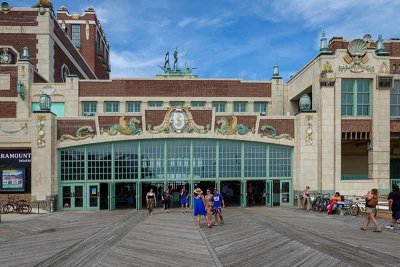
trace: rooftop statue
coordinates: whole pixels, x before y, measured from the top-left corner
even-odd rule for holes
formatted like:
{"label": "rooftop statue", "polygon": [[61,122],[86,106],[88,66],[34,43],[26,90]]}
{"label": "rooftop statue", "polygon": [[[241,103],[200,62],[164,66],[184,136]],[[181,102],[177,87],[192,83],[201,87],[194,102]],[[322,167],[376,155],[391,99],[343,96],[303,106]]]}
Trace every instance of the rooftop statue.
{"label": "rooftop statue", "polygon": [[174,52],[174,70],[177,70],[178,66],[178,52],[177,47]]}

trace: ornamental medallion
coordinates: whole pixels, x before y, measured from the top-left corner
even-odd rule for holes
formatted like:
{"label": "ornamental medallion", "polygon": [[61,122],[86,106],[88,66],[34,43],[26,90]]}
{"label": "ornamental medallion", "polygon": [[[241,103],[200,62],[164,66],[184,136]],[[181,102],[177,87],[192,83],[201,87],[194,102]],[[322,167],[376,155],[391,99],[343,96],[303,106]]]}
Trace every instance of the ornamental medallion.
{"label": "ornamental medallion", "polygon": [[4,50],[3,48],[3,52],[4,53],[0,54],[0,64],[10,64],[12,61],[12,55],[7,51],[9,50],[5,48]]}
{"label": "ornamental medallion", "polygon": [[169,119],[169,123],[171,130],[177,133],[183,133],[187,125],[188,119],[186,112],[186,111],[181,108],[174,108],[170,113]]}

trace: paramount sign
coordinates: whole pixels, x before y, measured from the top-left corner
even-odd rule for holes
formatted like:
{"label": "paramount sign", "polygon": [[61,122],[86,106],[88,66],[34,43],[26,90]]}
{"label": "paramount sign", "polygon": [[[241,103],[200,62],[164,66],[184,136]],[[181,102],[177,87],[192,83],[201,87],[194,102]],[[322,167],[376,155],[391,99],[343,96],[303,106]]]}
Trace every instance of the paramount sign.
{"label": "paramount sign", "polygon": [[30,163],[31,161],[31,152],[21,151],[0,151],[0,165],[2,165],[1,163],[25,163]]}

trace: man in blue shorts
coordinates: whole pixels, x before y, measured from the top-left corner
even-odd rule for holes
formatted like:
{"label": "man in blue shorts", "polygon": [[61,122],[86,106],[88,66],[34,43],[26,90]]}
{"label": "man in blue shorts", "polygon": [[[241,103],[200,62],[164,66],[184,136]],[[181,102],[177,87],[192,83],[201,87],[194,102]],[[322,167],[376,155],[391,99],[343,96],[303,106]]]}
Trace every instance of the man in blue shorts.
{"label": "man in blue shorts", "polygon": [[393,184],[392,188],[392,192],[389,193],[388,197],[389,211],[392,211],[392,221],[390,225],[385,228],[393,230],[396,223],[400,223],[400,194],[399,185],[395,184]]}
{"label": "man in blue shorts", "polygon": [[180,192],[181,201],[182,213],[187,212],[188,204],[188,199],[189,195],[187,189],[186,191],[185,186],[183,186],[181,191]]}
{"label": "man in blue shorts", "polygon": [[213,205],[213,211],[215,222],[214,220],[213,225],[218,225],[218,216],[220,219],[220,223],[221,225],[224,224],[222,211],[222,207],[225,207],[223,196],[220,194],[216,188],[214,188],[213,193],[212,199]]}

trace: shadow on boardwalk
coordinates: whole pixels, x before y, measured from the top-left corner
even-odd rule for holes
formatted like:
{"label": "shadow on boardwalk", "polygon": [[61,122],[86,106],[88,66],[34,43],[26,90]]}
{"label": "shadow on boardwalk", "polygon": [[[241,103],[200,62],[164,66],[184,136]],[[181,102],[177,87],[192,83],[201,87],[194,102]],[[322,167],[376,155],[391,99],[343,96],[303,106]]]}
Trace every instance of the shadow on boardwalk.
{"label": "shadow on boardwalk", "polygon": [[225,226],[197,229],[192,214],[183,214],[176,210],[167,214],[158,209],[155,215],[150,216],[144,211],[134,211],[130,210],[109,212],[61,212],[0,224],[0,266],[397,266],[400,261],[398,250],[399,242],[399,231],[385,231],[381,234],[359,231],[363,218],[348,216],[327,216],[322,214],[287,208],[272,208],[259,207],[246,209],[236,208],[225,208]]}

